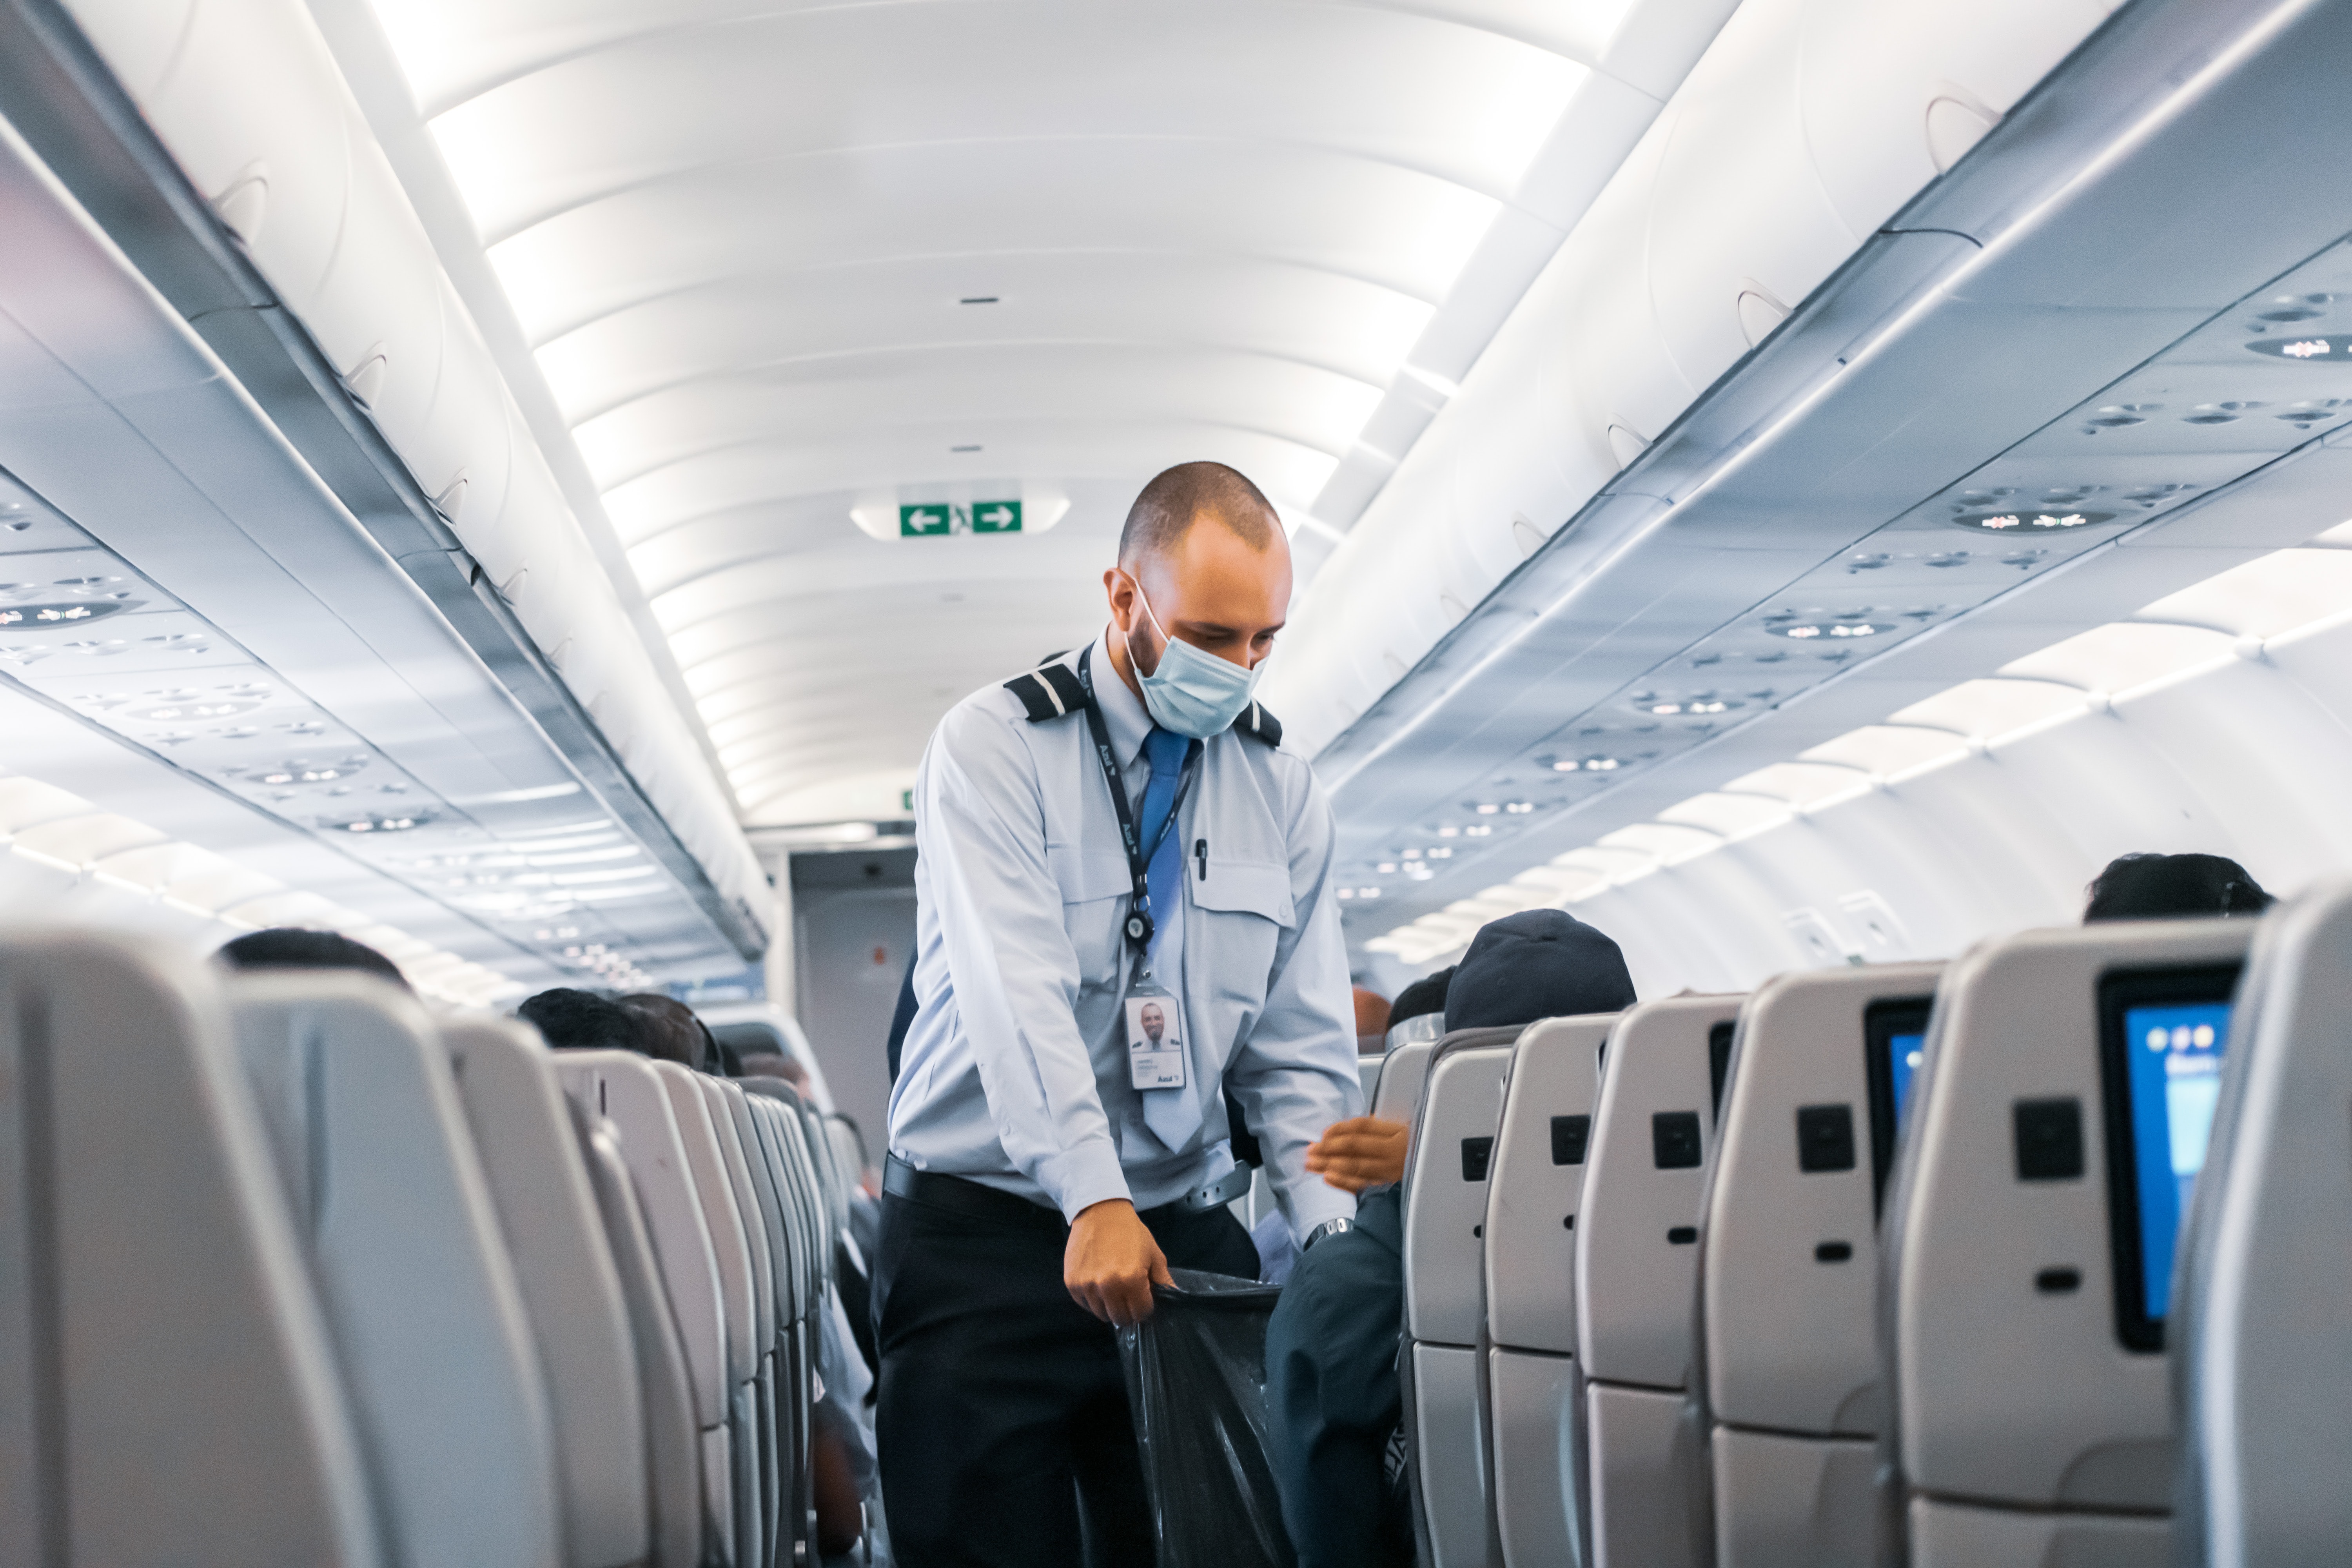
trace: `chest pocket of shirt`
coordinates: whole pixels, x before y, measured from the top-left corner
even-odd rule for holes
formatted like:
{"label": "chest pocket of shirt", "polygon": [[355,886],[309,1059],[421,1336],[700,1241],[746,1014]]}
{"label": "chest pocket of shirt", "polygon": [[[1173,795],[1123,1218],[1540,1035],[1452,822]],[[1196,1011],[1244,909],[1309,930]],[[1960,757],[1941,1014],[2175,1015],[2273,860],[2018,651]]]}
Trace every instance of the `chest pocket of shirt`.
{"label": "chest pocket of shirt", "polygon": [[1047,862],[1065,905],[1065,922],[1078,961],[1082,988],[1089,992],[1117,988],[1120,982],[1119,959],[1124,945],[1119,925],[1120,906],[1116,902],[1132,891],[1132,885],[1123,855],[1085,848],[1077,845],[1047,845]]}
{"label": "chest pocket of shirt", "polygon": [[1274,861],[1221,859],[1212,856],[1205,862],[1206,876],[1195,874],[1190,891],[1192,903],[1200,909],[1227,913],[1257,915],[1286,929],[1297,921],[1288,866]]}
{"label": "chest pocket of shirt", "polygon": [[1196,930],[1214,962],[1205,975],[1195,969],[1192,948],[1187,949],[1188,984],[1205,979],[1212,994],[1245,1021],[1263,1006],[1271,967],[1284,931],[1297,921],[1288,866],[1271,860],[1221,859],[1212,855],[1206,862],[1206,877],[1199,875],[1200,862],[1194,860],[1188,893],[1198,914]]}

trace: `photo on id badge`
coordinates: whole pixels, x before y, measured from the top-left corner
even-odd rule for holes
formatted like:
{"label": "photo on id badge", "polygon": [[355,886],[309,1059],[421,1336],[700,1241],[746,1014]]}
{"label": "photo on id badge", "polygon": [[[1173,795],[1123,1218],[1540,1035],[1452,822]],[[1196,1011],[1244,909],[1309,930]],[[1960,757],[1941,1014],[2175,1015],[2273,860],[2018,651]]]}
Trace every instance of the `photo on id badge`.
{"label": "photo on id badge", "polygon": [[1185,1086],[1185,1057],[1181,1037],[1181,1011],[1174,997],[1162,992],[1148,991],[1132,994],[1125,1001],[1127,1037],[1130,1053],[1131,1085],[1138,1089],[1181,1088]]}

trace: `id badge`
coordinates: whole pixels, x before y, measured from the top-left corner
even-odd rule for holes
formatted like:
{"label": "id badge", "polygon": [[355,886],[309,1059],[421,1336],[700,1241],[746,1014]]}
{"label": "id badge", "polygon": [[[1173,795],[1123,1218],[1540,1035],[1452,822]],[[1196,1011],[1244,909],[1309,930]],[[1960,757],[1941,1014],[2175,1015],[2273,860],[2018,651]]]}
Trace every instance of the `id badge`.
{"label": "id badge", "polygon": [[1177,999],[1146,981],[1129,993],[1124,1005],[1132,1088],[1140,1090],[1184,1088],[1187,1082],[1182,1013]]}

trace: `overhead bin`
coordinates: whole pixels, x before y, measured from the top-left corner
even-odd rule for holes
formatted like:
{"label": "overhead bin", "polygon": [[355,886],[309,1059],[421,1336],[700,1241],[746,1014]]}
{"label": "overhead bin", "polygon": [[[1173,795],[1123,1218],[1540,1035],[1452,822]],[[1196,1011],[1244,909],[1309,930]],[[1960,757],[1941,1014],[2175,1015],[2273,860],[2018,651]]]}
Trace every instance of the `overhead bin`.
{"label": "overhead bin", "polygon": [[[1993,9],[1955,1],[1903,9],[1801,0],[1751,0],[1735,11],[1440,413],[1307,590],[1293,624],[1292,657],[1270,675],[1269,695],[1310,752],[1345,728],[1528,555],[1625,467],[1863,243],[1971,143],[1963,127],[1982,132],[2105,18],[2106,8],[2085,0],[2058,6],[2011,0]],[[1801,548],[1789,558],[1790,576],[1819,560]]]}
{"label": "overhead bin", "polygon": [[[608,809],[667,883],[608,888],[569,869],[556,881],[583,915],[569,940],[540,919],[501,934],[572,970],[615,913],[657,960],[733,969],[763,948],[769,892],[699,744],[634,629],[612,632],[629,618],[301,6],[188,8],[181,51],[155,52],[152,12],[104,5],[8,20],[9,104],[41,156],[13,142],[25,218],[52,261],[71,262],[81,308],[121,323],[104,373],[52,298],[22,313],[41,349],[89,380],[79,407],[48,409],[43,432],[0,432],[0,461],[200,618],[180,631],[244,643],[282,687],[304,688],[360,741],[400,756],[409,799],[387,817],[411,854],[462,816],[497,831],[580,826]],[[629,910],[614,900],[667,891],[692,910]],[[369,605],[339,623],[306,612],[360,595]],[[441,731],[458,719],[467,740],[493,761],[456,754]],[[407,689],[364,678],[397,653]],[[320,637],[356,638],[366,651],[331,659]],[[291,807],[259,799],[315,830],[308,799]],[[257,607],[257,584],[282,584],[281,603]],[[103,238],[74,198],[114,225]],[[223,535],[210,554],[188,547],[207,531]],[[123,731],[129,710],[91,718]]]}

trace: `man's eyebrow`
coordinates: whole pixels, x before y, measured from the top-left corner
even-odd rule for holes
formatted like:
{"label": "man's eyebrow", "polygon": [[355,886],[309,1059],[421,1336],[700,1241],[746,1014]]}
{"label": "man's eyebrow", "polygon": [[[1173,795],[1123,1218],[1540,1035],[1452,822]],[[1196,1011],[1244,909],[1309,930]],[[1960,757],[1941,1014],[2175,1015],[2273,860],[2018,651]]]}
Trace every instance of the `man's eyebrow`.
{"label": "man's eyebrow", "polygon": [[[1197,619],[1184,618],[1174,623],[1204,637],[1237,637],[1244,635],[1239,628],[1218,623]],[[1263,627],[1246,635],[1254,637],[1273,635],[1284,629],[1287,622],[1278,622],[1270,626]]]}

